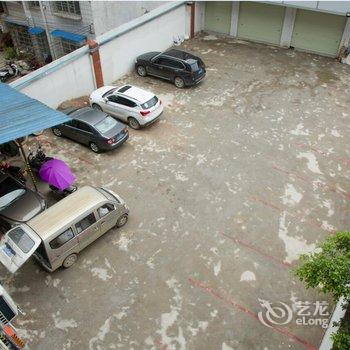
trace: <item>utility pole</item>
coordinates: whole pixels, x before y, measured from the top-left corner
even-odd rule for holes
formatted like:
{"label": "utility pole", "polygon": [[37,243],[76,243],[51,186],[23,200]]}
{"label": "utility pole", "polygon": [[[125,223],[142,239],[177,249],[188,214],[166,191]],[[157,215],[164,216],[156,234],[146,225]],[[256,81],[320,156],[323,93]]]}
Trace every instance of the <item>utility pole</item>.
{"label": "utility pole", "polygon": [[40,7],[40,9],[44,25],[50,51],[51,55],[53,60],[56,59],[55,51],[54,50],[52,40],[51,38],[49,29],[45,12],[46,8],[42,1],[39,1]]}

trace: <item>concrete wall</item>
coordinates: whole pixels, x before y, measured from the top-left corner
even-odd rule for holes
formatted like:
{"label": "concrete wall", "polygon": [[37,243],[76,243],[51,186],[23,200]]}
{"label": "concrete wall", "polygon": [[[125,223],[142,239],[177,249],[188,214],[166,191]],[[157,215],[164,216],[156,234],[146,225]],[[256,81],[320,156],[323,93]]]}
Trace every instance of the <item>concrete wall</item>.
{"label": "concrete wall", "polygon": [[[162,51],[172,46],[174,37],[186,35],[186,4],[175,4],[176,8],[173,10],[174,4],[170,3],[162,6],[147,14],[101,36],[96,39],[101,46],[100,52],[104,81],[105,84],[109,84],[132,70],[134,66],[134,61],[137,56],[148,51]],[[159,15],[162,12],[166,11],[168,8],[169,12]]]}
{"label": "concrete wall", "polygon": [[88,48],[85,46],[25,76],[13,82],[10,85],[31,97],[36,99],[44,103],[53,108],[57,108],[59,104],[66,100],[89,94],[95,89],[94,77]]}
{"label": "concrete wall", "polygon": [[145,14],[146,13],[151,11],[158,7],[167,3],[162,1],[92,1],[91,6],[93,17],[94,27],[96,36],[102,35],[108,31],[132,20]]}

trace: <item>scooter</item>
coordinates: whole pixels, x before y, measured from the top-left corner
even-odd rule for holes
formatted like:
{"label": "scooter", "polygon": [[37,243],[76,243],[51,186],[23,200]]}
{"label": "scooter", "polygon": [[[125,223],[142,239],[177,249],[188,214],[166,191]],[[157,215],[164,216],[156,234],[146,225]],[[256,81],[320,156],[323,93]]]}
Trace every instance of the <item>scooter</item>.
{"label": "scooter", "polygon": [[48,157],[42,149],[41,145],[39,145],[35,154],[31,151],[30,152],[28,155],[28,162],[32,170],[38,173],[42,165],[46,162],[54,158],[52,157]]}
{"label": "scooter", "polygon": [[14,63],[11,63],[5,68],[0,69],[0,78],[1,82],[5,82],[12,77],[15,77],[19,75],[19,70],[18,66]]}
{"label": "scooter", "polygon": [[73,185],[72,185],[67,188],[63,190],[61,190],[58,188],[52,185],[49,185],[50,190],[58,197],[61,198],[67,197],[69,195],[73,193],[77,190],[77,186]]}

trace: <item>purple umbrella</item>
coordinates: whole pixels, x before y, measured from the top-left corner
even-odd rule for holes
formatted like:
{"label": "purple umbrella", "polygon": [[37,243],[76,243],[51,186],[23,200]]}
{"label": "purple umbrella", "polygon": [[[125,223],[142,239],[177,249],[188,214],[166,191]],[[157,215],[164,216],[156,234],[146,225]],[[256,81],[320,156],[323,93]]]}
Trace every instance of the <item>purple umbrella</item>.
{"label": "purple umbrella", "polygon": [[66,163],[61,160],[57,159],[51,159],[43,164],[39,170],[39,174],[42,180],[56,187],[61,190],[63,190],[67,188],[74,183],[76,178],[71,171],[69,167]]}

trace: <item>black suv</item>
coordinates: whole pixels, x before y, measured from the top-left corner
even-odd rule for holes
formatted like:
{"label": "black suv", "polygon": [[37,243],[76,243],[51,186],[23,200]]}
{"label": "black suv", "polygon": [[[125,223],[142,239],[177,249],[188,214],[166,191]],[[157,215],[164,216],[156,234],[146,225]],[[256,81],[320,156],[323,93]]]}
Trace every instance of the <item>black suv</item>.
{"label": "black suv", "polygon": [[182,88],[185,86],[191,86],[197,84],[204,78],[206,73],[205,66],[202,60],[198,57],[182,51],[174,49],[172,49],[165,52],[148,52],[136,58],[135,68],[138,74],[143,77],[147,75],[151,75],[169,80],[175,83],[175,87]]}

